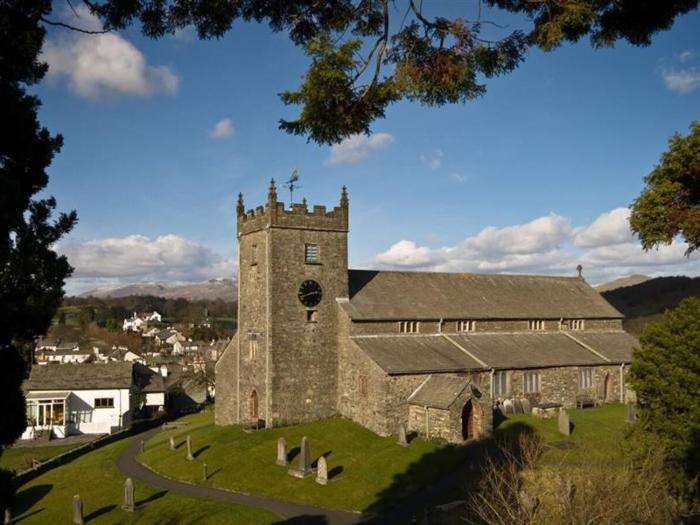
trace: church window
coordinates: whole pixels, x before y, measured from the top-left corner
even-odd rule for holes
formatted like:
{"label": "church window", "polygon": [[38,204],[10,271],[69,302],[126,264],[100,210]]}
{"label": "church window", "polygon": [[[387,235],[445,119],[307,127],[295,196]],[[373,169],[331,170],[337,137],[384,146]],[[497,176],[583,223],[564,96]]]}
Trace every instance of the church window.
{"label": "church window", "polygon": [[306,318],[307,322],[317,322],[318,320],[318,314],[317,310],[307,310],[306,313]]}
{"label": "church window", "polygon": [[320,261],[319,250],[319,246],[316,244],[311,244],[307,243],[305,246],[305,262],[312,264],[319,263]]}
{"label": "church window", "polygon": [[579,388],[591,388],[593,385],[593,372],[591,368],[579,368]]}
{"label": "church window", "polygon": [[498,371],[493,374],[493,396],[499,396],[508,395],[510,392],[510,385],[508,379],[508,373],[505,371]]}
{"label": "church window", "polygon": [[365,375],[364,374],[359,376],[359,394],[361,398],[366,398],[367,396],[367,379]]}
{"label": "church window", "polygon": [[471,320],[461,320],[457,322],[457,331],[460,332],[471,332],[475,330],[475,321]]}
{"label": "church window", "polygon": [[257,248],[258,248],[257,244],[253,244],[251,250],[251,265],[257,265],[258,261],[257,252]]}
{"label": "church window", "polygon": [[532,320],[528,321],[528,326],[529,330],[541,331],[545,329],[545,324],[544,320]]}
{"label": "church window", "polygon": [[255,333],[250,333],[249,336],[249,359],[252,360],[256,358],[258,347],[258,343],[257,334]]}
{"label": "church window", "polygon": [[419,321],[399,321],[399,333],[419,333]]}
{"label": "church window", "polygon": [[540,376],[539,372],[524,372],[524,393],[540,393]]}

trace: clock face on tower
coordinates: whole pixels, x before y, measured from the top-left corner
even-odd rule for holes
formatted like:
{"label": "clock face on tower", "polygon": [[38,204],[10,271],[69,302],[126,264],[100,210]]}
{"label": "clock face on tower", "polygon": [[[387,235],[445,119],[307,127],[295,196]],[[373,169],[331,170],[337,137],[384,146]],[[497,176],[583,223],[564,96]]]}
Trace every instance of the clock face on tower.
{"label": "clock face on tower", "polygon": [[322,290],[320,284],[313,280],[306,280],[301,285],[299,289],[298,296],[299,299],[302,304],[307,307],[313,307],[319,304],[322,299]]}

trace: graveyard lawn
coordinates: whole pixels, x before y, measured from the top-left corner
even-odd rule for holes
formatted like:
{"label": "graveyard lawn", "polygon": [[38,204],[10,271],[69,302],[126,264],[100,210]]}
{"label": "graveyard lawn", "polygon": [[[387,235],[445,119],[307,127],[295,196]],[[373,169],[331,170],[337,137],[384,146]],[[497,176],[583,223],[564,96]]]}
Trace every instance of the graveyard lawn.
{"label": "graveyard lawn", "polygon": [[267,511],[229,503],[193,498],[151,487],[134,479],[136,511],[130,514],[122,509],[125,477],[119,472],[116,465],[118,457],[130,442],[139,436],[116,442],[91,452],[38,477],[19,488],[12,514],[17,523],[70,523],[72,512],[72,499],[74,494],[79,494],[83,501],[83,512],[86,523],[99,525],[133,523],[221,524],[242,523],[255,525],[269,524],[279,522],[279,517]]}
{"label": "graveyard lawn", "polygon": [[17,471],[21,471],[32,467],[32,459],[42,462],[66,452],[83,444],[84,443],[74,443],[65,445],[54,445],[30,447],[24,447],[10,448],[3,450],[0,459],[0,468]]}
{"label": "graveyard lawn", "polygon": [[[247,432],[240,426],[219,427],[214,425],[212,412],[189,415],[179,421],[189,423],[184,428],[162,431],[147,442],[145,451],[139,454],[138,460],[161,475],[197,484],[260,495],[322,507],[356,511],[380,511],[463,466],[472,449],[468,446],[452,446],[419,438],[412,439],[408,447],[398,446],[396,437],[383,438],[348,420],[335,418],[291,426]],[[319,457],[326,456],[329,480],[325,487],[316,483],[315,476],[299,479],[288,475],[288,469],[298,466],[300,441],[304,435],[309,439],[311,461],[314,468]],[[281,437],[286,438],[288,455],[291,460],[289,467],[276,465],[277,441]],[[185,441],[187,434],[191,436],[194,461],[188,461]],[[202,481],[203,463],[207,464],[210,479]],[[171,452],[169,444],[170,436],[174,436],[177,449]]]}

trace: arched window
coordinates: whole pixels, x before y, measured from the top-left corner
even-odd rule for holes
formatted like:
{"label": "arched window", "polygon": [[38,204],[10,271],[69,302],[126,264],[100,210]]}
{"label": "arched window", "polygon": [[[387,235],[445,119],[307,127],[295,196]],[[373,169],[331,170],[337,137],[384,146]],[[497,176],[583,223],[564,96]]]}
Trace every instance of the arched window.
{"label": "arched window", "polygon": [[255,389],[253,389],[250,395],[249,400],[249,418],[255,421],[259,420],[258,405],[258,397],[257,393]]}

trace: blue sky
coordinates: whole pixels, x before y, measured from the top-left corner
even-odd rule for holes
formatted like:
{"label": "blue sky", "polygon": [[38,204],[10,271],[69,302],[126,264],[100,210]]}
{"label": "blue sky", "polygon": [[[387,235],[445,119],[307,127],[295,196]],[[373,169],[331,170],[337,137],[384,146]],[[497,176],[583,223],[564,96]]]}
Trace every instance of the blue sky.
{"label": "blue sky", "polygon": [[[282,35],[256,24],[239,24],[222,40],[199,42],[190,30],[155,42],[141,37],[137,29],[94,37],[52,29],[44,52],[51,72],[36,89],[42,100],[41,120],[51,131],[63,133],[66,144],[51,166],[48,193],[55,195],[62,210],[76,208],[81,222],[56,249],[66,254],[77,270],[67,289],[74,293],[101,284],[141,281],[183,282],[235,275],[235,197],[241,191],[249,208],[264,203],[269,177],[282,181],[298,166],[303,187],[299,192],[312,204],[335,205],[343,184],[348,186],[351,202],[350,262],[354,266],[432,270],[572,274],[579,261],[592,283],[632,273],[700,275],[698,255],[686,259],[682,242],[649,254],[642,253],[626,227],[627,208],[643,187],[642,177],[652,169],[674,131],[687,132],[690,121],[700,118],[700,12],[679,18],[672,30],[657,35],[651,47],[637,48],[621,43],[614,49],[593,50],[587,40],[546,54],[534,49],[516,72],[487,82],[488,94],[468,104],[431,108],[403,102],[389,108],[385,119],[375,122],[370,137],[356,137],[334,148],[312,144],[277,130],[279,118],[292,118],[299,109],[282,105],[276,94],[296,87],[307,65],[306,57]],[[86,14],[73,24],[94,28],[96,23]]]}

